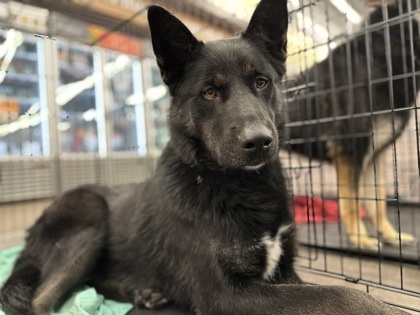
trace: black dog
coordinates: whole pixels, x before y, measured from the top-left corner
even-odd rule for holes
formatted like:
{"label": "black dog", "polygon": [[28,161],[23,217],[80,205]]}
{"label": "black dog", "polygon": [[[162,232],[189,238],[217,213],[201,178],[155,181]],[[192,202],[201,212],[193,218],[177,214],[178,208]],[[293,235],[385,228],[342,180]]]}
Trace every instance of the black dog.
{"label": "black dog", "polygon": [[169,86],[172,97],[169,120],[172,137],[159,162],[154,177],[138,185],[115,188],[92,186],[79,188],[65,194],[50,206],[29,232],[26,245],[1,293],[2,303],[8,315],[46,314],[73,289],[86,281],[107,297],[151,308],[158,307],[170,300],[200,314],[212,315],[303,314],[402,314],[402,312],[374,299],[364,292],[340,287],[328,287],[303,284],[293,269],[294,250],[294,225],[289,209],[286,187],[278,156],[284,121],[284,109],[280,84],[285,68],[288,16],[286,0],[263,0],[258,6],[246,31],[237,37],[205,44],[197,40],[181,22],[162,8],[151,6],[148,12],[153,46],[164,82]]}
{"label": "black dog", "polygon": [[[338,193],[340,200],[340,213],[350,241],[354,246],[369,249],[377,249],[381,242],[399,245],[400,239],[402,244],[413,243],[415,237],[404,233],[398,233],[387,218],[386,187],[386,154],[407,125],[417,92],[420,88],[420,77],[413,73],[419,70],[420,54],[419,26],[414,18],[415,2],[404,1],[387,7],[387,23],[384,22],[382,7],[377,9],[369,17],[367,35],[362,34],[335,48],[327,59],[315,65],[306,72],[295,82],[291,81],[289,112],[290,123],[287,127],[290,138],[288,148],[301,153],[312,159],[326,160],[334,163],[338,176]],[[359,214],[362,202],[367,210],[367,217],[377,234],[373,239],[368,234]]]}

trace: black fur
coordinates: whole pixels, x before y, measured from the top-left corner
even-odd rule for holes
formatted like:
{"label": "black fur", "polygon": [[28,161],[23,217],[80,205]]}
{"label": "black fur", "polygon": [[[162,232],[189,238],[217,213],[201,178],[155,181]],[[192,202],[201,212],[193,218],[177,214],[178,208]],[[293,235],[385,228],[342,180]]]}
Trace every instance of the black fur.
{"label": "black fur", "polygon": [[[45,314],[67,293],[86,281],[106,296],[121,301],[140,301],[140,306],[157,307],[166,299],[202,315],[309,314],[403,314],[361,292],[345,288],[304,285],[293,269],[294,251],[294,230],[283,173],[277,156],[284,122],[280,83],[283,74],[286,47],[287,13],[286,1],[262,0],[246,32],[235,38],[204,44],[196,40],[180,21],[163,9],[155,6],[150,7],[148,14],[154,48],[163,77],[172,94],[169,122],[172,137],[161,157],[154,176],[141,184],[117,187],[86,186],[67,193],[56,201],[30,230],[26,246],[10,278],[1,291],[2,303],[8,315]],[[271,275],[263,277],[268,265],[266,255],[268,250],[261,239],[273,240],[277,232],[282,254]],[[23,280],[22,267],[32,272],[33,280]],[[159,302],[149,298],[154,293]]]}

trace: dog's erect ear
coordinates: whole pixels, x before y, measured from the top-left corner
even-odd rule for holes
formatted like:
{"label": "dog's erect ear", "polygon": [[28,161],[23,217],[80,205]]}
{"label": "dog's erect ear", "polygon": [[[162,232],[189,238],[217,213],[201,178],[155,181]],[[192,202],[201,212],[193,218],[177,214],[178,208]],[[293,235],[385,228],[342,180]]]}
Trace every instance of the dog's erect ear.
{"label": "dog's erect ear", "polygon": [[265,45],[269,52],[276,60],[285,61],[286,57],[288,19],[287,0],[261,0],[253,14],[249,24],[246,30],[243,34],[244,37],[260,41]]}
{"label": "dog's erect ear", "polygon": [[201,43],[196,39],[185,25],[178,19],[166,10],[158,6],[150,6],[148,10],[148,20],[150,28],[153,49],[156,56],[158,65],[160,69],[163,81],[170,87],[177,82],[182,75],[183,70],[193,51]]}

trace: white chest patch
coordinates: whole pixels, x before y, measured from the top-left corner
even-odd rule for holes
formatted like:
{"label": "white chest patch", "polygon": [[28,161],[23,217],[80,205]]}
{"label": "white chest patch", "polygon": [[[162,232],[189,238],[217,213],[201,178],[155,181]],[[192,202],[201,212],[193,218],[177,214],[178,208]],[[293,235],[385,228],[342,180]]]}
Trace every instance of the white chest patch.
{"label": "white chest patch", "polygon": [[282,236],[292,225],[287,225],[285,226],[280,226],[275,236],[271,237],[268,233],[264,234],[261,240],[262,245],[266,248],[266,267],[262,277],[266,280],[270,280],[274,273],[282,255],[282,244],[281,240]]}

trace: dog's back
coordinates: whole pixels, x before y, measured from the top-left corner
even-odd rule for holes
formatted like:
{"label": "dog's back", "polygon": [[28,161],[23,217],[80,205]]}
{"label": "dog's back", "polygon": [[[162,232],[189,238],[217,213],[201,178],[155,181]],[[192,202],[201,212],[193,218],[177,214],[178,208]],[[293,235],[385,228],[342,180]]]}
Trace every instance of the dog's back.
{"label": "dog's back", "polygon": [[[420,57],[420,39],[418,25],[414,19],[407,14],[406,1],[401,12],[398,5],[387,6],[388,14],[386,19],[391,21],[388,34],[388,28],[380,22],[384,21],[382,8],[376,9],[368,18],[368,31],[356,35],[333,50],[326,59],[318,63],[298,77],[290,80],[289,85],[291,92],[288,93],[289,105],[289,148],[312,158],[331,161],[335,153],[339,152],[352,157],[358,167],[362,167],[363,160],[367,153],[373,129],[374,120],[384,122],[393,121],[395,132],[386,143],[381,144],[385,147],[397,138],[404,129],[410,116],[410,110],[399,110],[413,105],[420,82],[418,75],[413,82],[413,73],[418,70],[418,61]],[[381,148],[377,147],[375,152],[379,152]]]}

